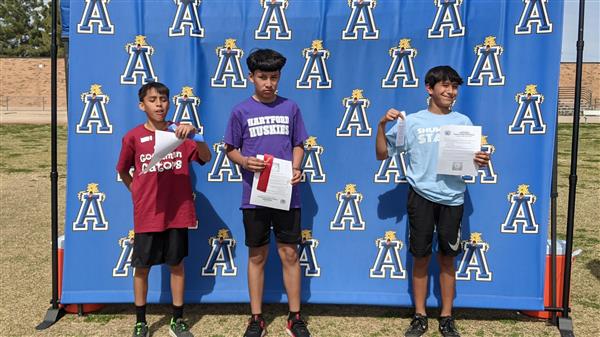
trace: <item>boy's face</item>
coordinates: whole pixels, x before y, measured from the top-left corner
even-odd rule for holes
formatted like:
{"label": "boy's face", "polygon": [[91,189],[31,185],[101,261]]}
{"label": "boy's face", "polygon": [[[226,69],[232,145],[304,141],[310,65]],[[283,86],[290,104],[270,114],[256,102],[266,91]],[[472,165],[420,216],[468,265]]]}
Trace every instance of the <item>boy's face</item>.
{"label": "boy's face", "polygon": [[254,84],[255,88],[255,94],[258,99],[262,102],[273,102],[276,98],[276,93],[280,76],[280,71],[267,72],[259,70],[255,70],[255,71],[249,74],[249,80]]}
{"label": "boy's face", "polygon": [[163,122],[165,119],[169,109],[169,100],[167,95],[163,95],[158,92],[155,88],[150,88],[147,92],[144,98],[139,104],[139,108],[146,113],[148,120],[155,122]]}
{"label": "boy's face", "polygon": [[426,89],[430,96],[433,104],[440,108],[446,109],[450,109],[453,103],[456,99],[458,95],[458,89],[459,85],[455,82],[451,82],[447,80],[438,82],[432,88],[428,85],[426,85]]}

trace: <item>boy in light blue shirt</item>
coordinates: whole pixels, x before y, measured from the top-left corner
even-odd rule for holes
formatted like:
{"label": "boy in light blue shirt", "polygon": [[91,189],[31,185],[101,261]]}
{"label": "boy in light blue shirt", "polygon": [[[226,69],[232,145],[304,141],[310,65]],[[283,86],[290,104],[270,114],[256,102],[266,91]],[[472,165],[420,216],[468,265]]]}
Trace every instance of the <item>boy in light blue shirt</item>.
{"label": "boy in light blue shirt", "polygon": [[[442,297],[442,306],[439,323],[440,333],[445,337],[460,337],[452,316],[452,306],[455,284],[455,258],[460,252],[460,226],[463,214],[464,193],[466,188],[461,176],[440,175],[436,173],[438,153],[439,131],[442,125],[472,125],[471,120],[466,116],[451,109],[458,95],[458,87],[464,82],[455,70],[448,66],[438,66],[429,70],[425,77],[426,89],[429,95],[428,108],[405,116],[395,109],[389,109],[379,122],[376,140],[376,155],[378,160],[383,160],[405,150],[408,161],[406,176],[410,187],[407,202],[407,209],[409,225],[409,249],[414,258],[413,269],[413,298],[415,305],[415,316],[405,334],[406,337],[419,337],[427,331],[428,325],[425,303],[428,285],[428,266],[432,251],[432,244],[434,228],[438,236],[438,258],[440,266],[440,285]],[[394,121],[402,118],[405,124],[404,140],[402,145],[396,147],[397,126],[392,127],[386,134],[385,129],[387,122]],[[478,151],[474,156],[474,161],[480,166],[485,166],[489,161],[489,154]]]}

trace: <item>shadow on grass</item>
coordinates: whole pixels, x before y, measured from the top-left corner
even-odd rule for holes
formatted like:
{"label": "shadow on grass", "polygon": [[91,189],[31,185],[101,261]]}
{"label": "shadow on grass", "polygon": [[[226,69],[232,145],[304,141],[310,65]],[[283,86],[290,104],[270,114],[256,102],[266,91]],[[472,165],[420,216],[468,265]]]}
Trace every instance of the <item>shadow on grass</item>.
{"label": "shadow on grass", "polygon": [[597,280],[600,280],[600,260],[596,259],[589,261],[586,265],[586,266],[589,270],[593,276],[595,276]]}

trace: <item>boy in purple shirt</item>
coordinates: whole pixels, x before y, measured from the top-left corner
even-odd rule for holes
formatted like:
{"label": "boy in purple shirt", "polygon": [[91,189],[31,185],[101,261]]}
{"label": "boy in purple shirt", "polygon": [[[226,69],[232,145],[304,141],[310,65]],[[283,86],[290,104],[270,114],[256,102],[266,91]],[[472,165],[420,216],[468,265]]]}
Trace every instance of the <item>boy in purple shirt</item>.
{"label": "boy in purple shirt", "polygon": [[[265,322],[262,316],[262,300],[264,280],[264,269],[268,253],[271,227],[272,226],[276,236],[278,252],[282,263],[283,279],[287,294],[289,309],[286,331],[291,337],[311,337],[300,312],[300,293],[301,273],[297,251],[297,245],[301,240],[300,205],[300,195],[298,186],[302,173],[300,167],[304,152],[303,142],[308,138],[299,108],[294,101],[276,95],[277,88],[286,58],[276,51],[268,49],[258,49],[248,56],[249,79],[256,87],[253,95],[233,108],[224,137],[228,158],[242,168],[243,184],[242,202],[241,206],[245,231],[245,244],[249,247],[248,280],[251,309],[252,313],[244,337],[263,337],[266,333]],[[255,156],[259,154],[269,154],[277,158],[292,161],[293,174],[291,182],[293,186],[291,203],[289,211],[257,206],[249,203],[254,172],[261,172],[265,167],[265,162]]]}

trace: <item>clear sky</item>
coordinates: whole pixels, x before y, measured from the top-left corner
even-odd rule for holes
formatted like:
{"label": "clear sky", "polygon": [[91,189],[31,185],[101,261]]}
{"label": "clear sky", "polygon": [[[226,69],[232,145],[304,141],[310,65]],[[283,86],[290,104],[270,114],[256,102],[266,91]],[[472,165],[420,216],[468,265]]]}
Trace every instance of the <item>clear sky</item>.
{"label": "clear sky", "polygon": [[[585,0],[585,7],[584,30],[584,49],[583,62],[600,62],[600,0]],[[561,62],[576,62],[576,45],[578,32],[579,0],[565,0],[563,28],[563,40],[561,54]]]}

